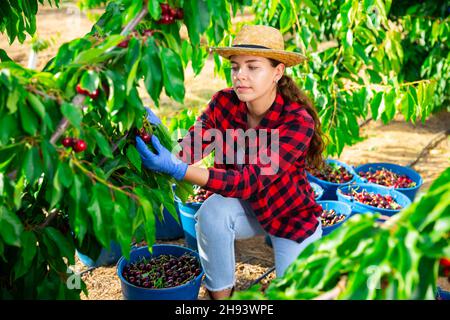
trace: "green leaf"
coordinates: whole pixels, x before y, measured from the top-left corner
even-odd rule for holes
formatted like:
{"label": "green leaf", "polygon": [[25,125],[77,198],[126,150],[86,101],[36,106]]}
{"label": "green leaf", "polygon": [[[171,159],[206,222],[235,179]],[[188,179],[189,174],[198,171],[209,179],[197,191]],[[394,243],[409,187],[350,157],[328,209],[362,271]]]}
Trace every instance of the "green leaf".
{"label": "green leaf", "polygon": [[35,115],[26,105],[20,103],[19,107],[20,117],[23,130],[29,134],[33,136],[35,136],[37,131],[38,123],[38,121]]}
{"label": "green leaf", "polygon": [[157,21],[160,19],[162,11],[160,5],[159,1],[155,0],[149,0],[147,6],[148,6],[148,10],[152,18],[156,21]]}
{"label": "green leaf", "polygon": [[181,103],[183,102],[185,94],[184,79],[184,70],[183,72],[180,56],[170,49],[168,48],[161,48],[160,57],[162,62],[163,72],[163,77],[165,90],[168,96],[173,98],[177,101]]}
{"label": "green leaf", "polygon": [[50,131],[54,131],[52,120],[46,112],[46,109],[44,105],[39,98],[32,94],[29,94],[27,98],[31,105],[33,109],[38,115],[45,123]]}
{"label": "green leaf", "polygon": [[204,48],[200,47],[193,47],[192,58],[192,68],[195,74],[195,75],[199,75],[206,61],[206,59],[208,55],[208,53]]}
{"label": "green leaf", "polygon": [[270,6],[268,16],[269,20],[271,20],[276,12],[279,2],[279,0],[273,0],[271,1],[270,2]]}
{"label": "green leaf", "polygon": [[[103,192],[102,188],[105,188],[101,185],[97,184],[93,186],[92,191],[91,199],[87,210],[92,219],[93,223],[93,227],[97,238],[104,248],[110,245],[107,236],[107,230],[109,226],[107,225],[106,216],[108,212],[103,213],[102,206],[101,208],[101,203],[106,199],[102,196]],[[112,201],[109,198],[108,201]]]}
{"label": "green leaf", "polygon": [[409,121],[411,117],[412,113],[410,107],[409,99],[409,95],[406,91],[406,93],[403,93],[401,101],[400,108],[401,112],[405,118],[406,121]]}
{"label": "green leaf", "polygon": [[374,120],[377,120],[380,114],[383,112],[384,108],[384,92],[377,92],[374,97],[370,105],[371,109],[372,117]]}
{"label": "green leaf", "polygon": [[90,224],[88,218],[85,207],[86,192],[81,180],[78,176],[74,176],[73,183],[69,194],[72,200],[72,204],[69,208],[71,215],[70,215],[73,220],[73,229],[75,234],[81,243],[82,242]]}
{"label": "green leaf", "polygon": [[96,130],[92,130],[92,132],[94,135],[97,143],[103,155],[108,158],[113,158],[113,155],[112,150],[108,141],[100,132]]}
{"label": "green leaf", "polygon": [[44,229],[45,234],[54,242],[59,250],[60,254],[60,256],[68,258],[69,264],[74,265],[75,263],[74,254],[75,256],[75,249],[74,245],[72,241],[69,241],[69,238],[65,236],[57,229],[49,226]]}
{"label": "green leaf", "polygon": [[128,257],[130,250],[130,244],[132,240],[132,221],[128,213],[130,209],[128,205],[129,199],[125,194],[118,192],[116,195],[116,201],[114,204],[112,218],[113,216],[113,221],[116,227],[116,232],[117,238],[120,242],[123,256]]}
{"label": "green leaf", "polygon": [[159,98],[162,90],[163,84],[163,75],[161,59],[159,53],[159,49],[152,37],[147,40],[144,50],[143,58],[141,59],[141,63],[144,74],[144,83],[148,93],[157,106],[159,105]]}
{"label": "green leaf", "polygon": [[23,175],[21,175],[17,181],[15,186],[14,189],[14,202],[16,210],[19,210],[20,207],[22,202],[23,190],[25,186],[25,176]]}
{"label": "green leaf", "polygon": [[13,115],[12,115],[7,114],[2,117],[0,117],[0,143],[6,145],[4,144],[8,144],[10,137],[17,136],[19,135],[19,129],[21,128],[18,128],[17,121]]}
{"label": "green leaf", "polygon": [[29,183],[32,184],[34,183],[36,179],[40,177],[42,173],[42,161],[39,156],[38,148],[37,147],[33,147],[27,151],[25,155],[24,160],[22,167],[22,169]]}
{"label": "green leaf", "polygon": [[97,72],[90,70],[86,71],[88,72],[84,72],[81,78],[80,82],[80,86],[85,90],[89,91],[92,95],[99,86],[100,82],[100,78]]}
{"label": "green leaf", "polygon": [[43,119],[45,118],[45,108],[41,101],[34,95],[32,94],[28,94],[27,98],[34,110],[42,120]]}
{"label": "green leaf", "polygon": [[9,93],[7,101],[7,104],[6,104],[9,111],[9,113],[15,113],[17,110],[17,104],[19,100],[20,96],[20,92],[18,90],[14,90]]}
{"label": "green leaf", "polygon": [[119,110],[124,107],[125,93],[126,88],[125,85],[125,80],[119,72],[110,70],[106,70],[104,74],[105,74],[107,79],[110,91],[110,95],[107,104],[108,109],[111,113],[114,110]]}
{"label": "green leaf", "polygon": [[123,22],[124,24],[128,24],[131,20],[135,18],[142,9],[143,3],[142,1],[131,1],[129,2],[128,2],[125,8],[126,8],[123,14]]}
{"label": "green leaf", "polygon": [[392,120],[394,118],[396,111],[395,101],[397,97],[396,94],[395,90],[390,90],[385,96],[384,103],[385,101],[385,109],[382,116],[383,116],[383,120],[385,124]]}
{"label": "green leaf", "polygon": [[144,217],[144,225],[146,237],[147,242],[150,247],[155,241],[155,217],[152,204],[148,199],[147,195],[140,188],[136,188],[135,193],[139,196],[140,210],[142,210]]}
{"label": "green leaf", "polygon": [[[107,60],[114,56],[113,52],[106,53],[107,50],[104,48],[91,48],[93,49],[88,49],[83,51],[77,56],[76,57],[74,61],[75,64],[88,65],[93,65]],[[120,41],[117,42],[120,43]]]}
{"label": "green leaf", "polygon": [[183,5],[184,13],[184,21],[188,30],[189,37],[193,46],[196,46],[200,45],[200,36],[206,30],[210,23],[210,14],[207,7],[206,1],[202,0],[192,0],[190,1],[184,1]]}
{"label": "green leaf", "polygon": [[12,60],[3,49],[0,49],[0,61],[3,62],[12,61]]}
{"label": "green leaf", "polygon": [[129,43],[128,50],[126,58],[126,67],[128,74],[126,88],[126,93],[128,96],[136,80],[136,74],[140,59],[141,59],[141,51],[140,42],[136,39],[131,39]]}
{"label": "green leaf", "polygon": [[[288,7],[283,7],[280,18],[280,29],[281,33],[285,33],[291,28],[294,23],[295,19],[292,8]],[[307,45],[307,43],[304,44]]]}
{"label": "green leaf", "polygon": [[36,237],[32,231],[24,231],[21,236],[21,242],[22,244],[20,252],[20,258],[17,262],[14,269],[14,278],[17,279],[23,276],[29,271],[34,258],[37,252],[37,241]]}
{"label": "green leaf", "polygon": [[81,129],[82,113],[80,108],[71,103],[65,102],[64,102],[61,107],[61,111],[62,113],[76,129]]}
{"label": "green leaf", "polygon": [[142,164],[142,160],[139,154],[139,153],[133,145],[131,145],[127,148],[126,155],[129,160],[133,165],[139,172],[143,172],[141,170]]}
{"label": "green leaf", "polygon": [[57,169],[56,174],[58,180],[64,187],[68,188],[72,185],[74,173],[73,172],[69,165],[65,162],[60,162]]}
{"label": "green leaf", "polygon": [[17,246],[17,247],[21,246],[21,236],[23,229],[22,223],[16,215],[8,210],[4,207],[0,205],[0,236],[6,244],[13,246]]}
{"label": "green leaf", "polygon": [[302,3],[303,3],[308,7],[309,7],[314,14],[319,15],[320,13],[320,12],[317,6],[310,0],[303,0]]}

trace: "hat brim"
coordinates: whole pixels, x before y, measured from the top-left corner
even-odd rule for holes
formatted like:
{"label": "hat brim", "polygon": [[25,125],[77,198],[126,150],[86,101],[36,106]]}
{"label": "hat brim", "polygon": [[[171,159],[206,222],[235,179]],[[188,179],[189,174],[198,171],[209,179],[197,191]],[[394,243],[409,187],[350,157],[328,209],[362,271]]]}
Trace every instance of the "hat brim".
{"label": "hat brim", "polygon": [[251,55],[264,57],[273,59],[282,62],[286,67],[290,67],[298,64],[308,59],[303,55],[298,53],[285,51],[281,50],[265,49],[252,48],[234,47],[211,47],[210,49],[214,52],[227,59],[234,55]]}

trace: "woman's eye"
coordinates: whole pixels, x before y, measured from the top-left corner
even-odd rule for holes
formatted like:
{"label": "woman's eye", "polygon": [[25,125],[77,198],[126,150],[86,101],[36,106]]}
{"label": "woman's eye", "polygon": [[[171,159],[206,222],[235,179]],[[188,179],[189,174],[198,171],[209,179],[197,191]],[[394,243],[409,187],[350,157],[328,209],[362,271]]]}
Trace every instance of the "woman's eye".
{"label": "woman's eye", "polygon": [[237,67],[233,67],[230,69],[234,72],[237,72],[238,68]]}
{"label": "woman's eye", "polygon": [[252,70],[256,70],[258,67],[249,66],[249,69]]}

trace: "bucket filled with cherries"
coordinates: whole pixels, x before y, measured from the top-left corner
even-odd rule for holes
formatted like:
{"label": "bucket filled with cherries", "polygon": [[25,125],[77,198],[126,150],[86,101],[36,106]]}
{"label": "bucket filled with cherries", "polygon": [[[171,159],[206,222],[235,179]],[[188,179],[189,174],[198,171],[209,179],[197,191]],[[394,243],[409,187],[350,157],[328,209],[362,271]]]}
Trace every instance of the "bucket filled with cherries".
{"label": "bucket filled with cherries", "polygon": [[323,167],[318,168],[307,166],[307,177],[309,181],[317,184],[324,190],[321,200],[337,200],[336,192],[337,188],[343,186],[347,185],[356,181],[356,175],[352,167],[340,161],[332,159],[327,159],[324,163]]}
{"label": "bucket filled with cherries", "polygon": [[339,200],[348,204],[352,207],[352,212],[354,213],[377,212],[383,215],[391,216],[411,204],[411,200],[403,194],[393,189],[373,184],[358,183],[338,188],[337,192],[337,196]]}
{"label": "bucket filled with cherries", "polygon": [[152,246],[152,252],[150,253],[147,246],[138,248],[131,251],[130,260],[126,260],[123,256],[119,261],[117,267],[117,273],[121,282],[122,292],[125,299],[134,300],[193,300],[197,299],[201,283],[202,277],[204,273],[201,266],[198,254],[191,249],[175,245],[161,244]]}
{"label": "bucket filled with cherries", "polygon": [[323,210],[319,217],[322,224],[322,232],[323,236],[328,234],[340,226],[347,219],[351,216],[352,211],[351,206],[346,203],[339,201],[331,201],[318,201],[317,203],[321,205]]}
{"label": "bucket filled with cherries", "polygon": [[368,163],[356,167],[355,171],[361,182],[371,183],[387,187],[391,187],[407,196],[413,202],[417,192],[423,183],[423,180],[418,172],[409,167],[388,163]]}

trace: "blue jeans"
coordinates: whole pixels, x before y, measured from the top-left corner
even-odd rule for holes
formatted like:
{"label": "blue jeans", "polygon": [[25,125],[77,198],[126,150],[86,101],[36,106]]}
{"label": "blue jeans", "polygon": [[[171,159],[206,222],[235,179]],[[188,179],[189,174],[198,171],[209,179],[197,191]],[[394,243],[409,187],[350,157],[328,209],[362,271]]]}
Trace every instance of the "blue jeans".
{"label": "blue jeans", "polygon": [[[224,197],[218,194],[214,194],[205,201],[195,215],[197,243],[202,266],[205,272],[205,287],[211,291],[218,291],[232,288],[235,283],[235,239],[244,239],[267,234],[257,220],[248,202],[235,198]],[[279,277],[283,275],[287,267],[294,261],[307,245],[322,237],[322,228],[320,224],[315,232],[309,237],[300,243],[291,240],[270,235],[275,257],[276,276]]]}

